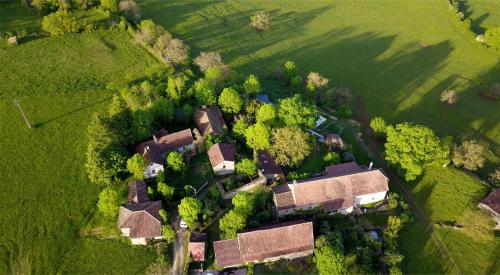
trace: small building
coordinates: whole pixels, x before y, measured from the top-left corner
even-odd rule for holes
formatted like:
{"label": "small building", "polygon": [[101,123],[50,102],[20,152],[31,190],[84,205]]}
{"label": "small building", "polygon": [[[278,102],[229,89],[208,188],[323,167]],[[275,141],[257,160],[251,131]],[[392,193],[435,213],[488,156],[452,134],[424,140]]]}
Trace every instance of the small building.
{"label": "small building", "polygon": [[324,117],[320,115],[319,116],[315,124],[315,128],[317,128],[324,123],[327,119]]}
{"label": "small building", "polygon": [[189,241],[188,248],[189,254],[191,258],[192,261],[199,262],[204,262],[205,260],[205,251],[207,236],[205,233],[192,233]]}
{"label": "small building", "polygon": [[216,105],[211,107],[205,107],[198,109],[195,113],[195,122],[202,136],[205,136],[209,134],[218,135],[223,135],[226,125],[224,120],[220,109]]}
{"label": "small building", "polygon": [[129,184],[129,191],[128,198],[129,204],[121,206],[119,210],[118,226],[121,230],[122,236],[128,237],[134,245],[146,245],[149,240],[162,238],[161,219],[159,212],[162,208],[161,201],[149,201],[146,185],[143,181],[136,181]]}
{"label": "small building", "polygon": [[143,155],[147,163],[147,166],[144,174],[146,178],[156,177],[158,173],[164,170],[165,157],[167,152],[176,151],[184,154],[187,153],[194,153],[195,148],[194,141],[191,129],[187,129],[170,134],[168,134],[165,130],[161,130],[153,135],[153,139],[138,145],[136,148],[136,152]]}
{"label": "small building", "polygon": [[335,150],[333,149],[339,150],[343,150],[344,148],[344,143],[342,139],[339,135],[335,134],[328,134],[325,141],[330,151]]}
{"label": "small building", "polygon": [[270,155],[268,151],[262,150],[261,150],[257,152],[257,161],[263,175],[270,181],[277,180],[284,178],[284,173],[281,167],[277,163],[274,157]]}
{"label": "small building", "polygon": [[278,212],[278,216],[282,217],[292,213],[296,210],[306,210],[321,207],[326,212],[339,212],[343,214],[351,213],[355,207],[384,200],[388,191],[388,179],[384,174],[381,169],[367,169],[361,168],[357,163],[353,162],[336,165],[333,165],[326,168],[326,175],[319,177],[298,181],[294,181],[287,184],[273,187],[273,199]]}
{"label": "small building", "polygon": [[213,170],[216,175],[225,175],[230,174],[235,172],[235,157],[237,153],[236,148],[234,144],[218,143],[212,146],[207,152],[209,157],[210,162],[212,166]]}
{"label": "small building", "polygon": [[487,196],[481,200],[478,206],[479,207],[489,213],[497,223],[495,229],[500,230],[500,188],[496,188]]}
{"label": "small building", "polygon": [[258,229],[242,233],[238,233],[236,239],[217,241],[213,243],[216,265],[223,268],[240,266],[250,262],[257,263],[275,261],[282,259],[291,259],[308,256],[312,254],[314,249],[314,244],[313,227],[312,222],[298,221],[294,221],[258,228]]}
{"label": "small building", "polygon": [[260,94],[256,96],[256,99],[261,102],[267,104],[273,104],[270,100],[269,96],[266,94]]}

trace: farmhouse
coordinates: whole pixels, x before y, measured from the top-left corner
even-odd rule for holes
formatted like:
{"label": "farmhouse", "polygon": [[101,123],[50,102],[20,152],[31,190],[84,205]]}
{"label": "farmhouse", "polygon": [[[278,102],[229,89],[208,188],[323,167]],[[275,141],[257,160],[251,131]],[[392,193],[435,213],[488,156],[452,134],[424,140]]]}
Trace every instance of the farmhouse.
{"label": "farmhouse", "polygon": [[343,214],[347,214],[353,211],[354,207],[383,200],[386,196],[388,189],[388,179],[383,173],[381,169],[364,169],[354,162],[335,165],[326,168],[326,175],[319,177],[301,181],[294,181],[290,183],[273,187],[274,202],[280,217],[291,214],[296,210],[305,210],[320,207],[327,212],[339,212]]}
{"label": "farmhouse", "polygon": [[133,245],[146,245],[148,240],[162,238],[161,225],[161,217],[158,215],[161,208],[161,201],[149,201],[146,186],[143,181],[137,181],[131,183],[129,186],[129,204],[120,207],[119,212],[118,226],[122,232],[122,236],[129,237]]}
{"label": "farmhouse", "polygon": [[492,191],[489,195],[482,199],[478,206],[482,209],[483,209],[492,215],[493,219],[495,220],[497,224],[496,229],[500,229],[500,188],[496,188],[496,189]]}
{"label": "farmhouse", "polygon": [[236,149],[234,144],[217,143],[212,146],[207,152],[209,157],[210,162],[212,166],[214,173],[218,175],[224,175],[234,173],[235,169],[235,163]]}
{"label": "farmhouse", "polygon": [[224,135],[224,129],[226,125],[219,107],[215,106],[211,107],[205,107],[198,109],[195,113],[195,121],[198,128],[203,136],[210,134],[219,135]]}
{"label": "farmhouse", "polygon": [[188,246],[189,255],[190,255],[192,261],[198,262],[202,262],[205,261],[205,250],[207,235],[204,233],[194,233],[194,231],[191,235]]}
{"label": "farmhouse", "polygon": [[161,130],[157,133],[153,135],[153,139],[136,146],[136,152],[143,155],[147,163],[147,166],[144,174],[146,178],[149,178],[157,176],[159,172],[164,170],[165,154],[170,151],[177,151],[181,153],[193,152],[195,148],[192,133],[190,129],[186,129],[181,131],[169,134],[164,130]]}
{"label": "farmhouse", "polygon": [[268,151],[262,150],[261,150],[257,152],[257,160],[262,173],[267,179],[272,181],[272,180],[284,178],[284,173],[282,169],[277,163],[274,157],[271,156]]}
{"label": "farmhouse", "polygon": [[291,259],[308,256],[313,253],[314,245],[313,227],[312,222],[294,221],[266,227],[262,227],[256,230],[237,234],[237,238],[230,240],[223,240],[214,242],[214,249],[216,264],[221,267],[230,267],[239,266],[249,262],[257,263],[262,262],[276,261],[282,259]]}

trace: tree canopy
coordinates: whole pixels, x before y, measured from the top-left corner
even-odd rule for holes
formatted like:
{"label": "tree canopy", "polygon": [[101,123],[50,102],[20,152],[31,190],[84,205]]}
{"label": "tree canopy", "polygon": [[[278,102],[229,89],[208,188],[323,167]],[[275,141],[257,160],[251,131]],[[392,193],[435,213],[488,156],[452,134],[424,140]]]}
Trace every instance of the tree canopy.
{"label": "tree canopy", "polygon": [[243,101],[239,94],[235,89],[231,88],[224,88],[222,92],[219,97],[219,104],[224,112],[227,113],[237,113],[241,110],[243,103]]}
{"label": "tree canopy", "polygon": [[420,125],[415,125],[408,123],[402,123],[387,128],[387,141],[385,145],[386,153],[386,160],[391,164],[398,168],[399,172],[404,176],[407,181],[413,180],[422,173],[424,168],[437,161],[444,161],[448,155],[448,150],[443,147],[439,139],[430,128]]}
{"label": "tree canopy", "polygon": [[454,146],[452,152],[451,158],[454,164],[458,166],[462,166],[468,170],[475,171],[480,168],[484,166],[485,159],[483,155],[484,148],[477,141],[470,139],[472,140],[465,140],[462,144]]}
{"label": "tree canopy", "polygon": [[258,94],[261,90],[261,85],[259,80],[256,75],[250,74],[252,75],[249,75],[243,84],[243,86],[245,93],[249,95]]}
{"label": "tree canopy", "polygon": [[246,222],[246,217],[242,214],[238,212],[233,209],[234,210],[231,210],[226,214],[219,220],[219,227],[222,232],[222,236],[221,234],[222,239],[232,239],[236,238],[237,234],[237,232],[245,228]]}
{"label": "tree canopy", "polygon": [[270,132],[269,128],[265,125],[261,123],[257,123],[247,128],[245,138],[246,136],[246,141],[248,146],[256,150],[264,150],[269,148],[270,146]]}
{"label": "tree canopy", "polygon": [[170,186],[163,182],[159,182],[157,185],[157,191],[162,194],[163,197],[168,200],[172,198],[174,194],[175,188],[171,186]]}
{"label": "tree canopy", "polygon": [[215,105],[217,102],[217,98],[215,90],[207,81],[203,79],[200,79],[194,83],[194,95],[199,105],[208,105],[206,106]]}
{"label": "tree canopy", "polygon": [[295,96],[281,100],[279,104],[278,111],[278,117],[283,121],[285,125],[290,126],[295,126],[309,128],[311,129],[315,127],[318,116],[318,112],[315,106],[304,102],[300,94],[296,94]]}
{"label": "tree canopy", "polygon": [[256,113],[256,121],[259,123],[263,123],[268,125],[272,125],[275,121],[277,116],[276,108],[271,104],[267,103],[269,104],[264,104],[259,107]]}
{"label": "tree canopy", "polygon": [[286,127],[282,128],[274,129],[271,137],[272,143],[270,148],[270,152],[276,159],[277,163],[286,166],[295,166],[301,163],[310,153],[312,149],[309,138],[309,134],[297,127]]}
{"label": "tree canopy", "polygon": [[190,197],[187,197],[183,198],[178,206],[178,210],[179,214],[189,227],[192,228],[196,227],[196,224],[198,217],[202,210],[202,203],[198,199]]}
{"label": "tree canopy", "polygon": [[105,217],[109,218],[113,218],[117,216],[120,203],[120,201],[118,193],[113,189],[109,187],[107,187],[100,192],[97,206],[99,210]]}
{"label": "tree canopy", "polygon": [[164,224],[163,226],[162,224],[162,234],[163,238],[167,244],[170,244],[174,242],[176,233],[175,232],[172,227],[168,224]]}
{"label": "tree canopy", "polygon": [[257,172],[257,167],[256,162],[250,159],[246,158],[236,163],[236,172],[240,174],[243,174],[248,176],[252,176],[256,174]]}
{"label": "tree canopy", "polygon": [[166,162],[168,167],[174,171],[179,172],[181,172],[185,170],[186,166],[185,162],[184,164],[184,159],[182,154],[176,151],[171,151],[167,156]]}
{"label": "tree canopy", "polygon": [[251,215],[254,211],[255,205],[254,206],[255,201],[255,197],[254,194],[247,192],[238,192],[232,199],[232,203],[234,206],[235,211],[239,212],[245,216],[247,216]]}
{"label": "tree canopy", "polygon": [[318,274],[322,275],[339,274],[347,274],[347,267],[345,257],[342,250],[338,247],[337,247],[325,238],[324,239],[322,235],[316,242],[316,247],[314,253],[313,261],[316,265],[318,272]]}
{"label": "tree canopy", "polygon": [[142,179],[146,178],[144,173],[147,166],[147,162],[146,161],[142,155],[137,153],[127,160],[127,168],[134,178],[138,179]]}

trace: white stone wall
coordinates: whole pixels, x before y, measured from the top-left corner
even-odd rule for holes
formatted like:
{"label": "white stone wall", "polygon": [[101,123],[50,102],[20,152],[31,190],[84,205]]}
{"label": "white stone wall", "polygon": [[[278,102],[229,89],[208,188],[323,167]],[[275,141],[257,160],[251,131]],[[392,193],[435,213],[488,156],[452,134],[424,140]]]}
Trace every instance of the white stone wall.
{"label": "white stone wall", "polygon": [[213,167],[214,173],[218,175],[225,175],[230,174],[235,172],[235,162],[233,161],[224,161],[215,167]]}
{"label": "white stone wall", "polygon": [[379,201],[384,200],[387,192],[385,191],[383,192],[381,192],[370,194],[358,196],[357,195],[354,199],[354,204],[357,205],[362,205]]}
{"label": "white stone wall", "polygon": [[147,245],[147,241],[146,238],[132,238],[130,239],[132,244],[135,245]]}

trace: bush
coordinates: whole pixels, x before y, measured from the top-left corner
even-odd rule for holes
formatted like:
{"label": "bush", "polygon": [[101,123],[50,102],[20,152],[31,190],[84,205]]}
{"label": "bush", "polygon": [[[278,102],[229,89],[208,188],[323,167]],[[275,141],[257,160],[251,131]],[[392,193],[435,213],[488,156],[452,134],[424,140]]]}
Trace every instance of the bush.
{"label": "bush", "polygon": [[335,152],[328,152],[324,157],[325,166],[326,165],[338,164],[341,162],[341,158],[339,153]]}
{"label": "bush", "polygon": [[201,52],[194,60],[194,64],[198,66],[201,72],[205,72],[209,67],[219,67],[223,65],[224,65],[224,63],[221,56],[218,52]]}
{"label": "bush", "polygon": [[380,135],[385,135],[387,132],[387,125],[384,119],[380,117],[376,117],[372,119],[370,123],[370,127],[371,127],[375,134]]}
{"label": "bush", "polygon": [[484,36],[486,44],[490,47],[495,49],[499,49],[500,51],[500,27],[496,27],[496,28],[487,29]]}
{"label": "bush", "polygon": [[112,219],[110,218],[115,218],[118,214],[118,212],[120,201],[118,193],[114,190],[108,187],[104,189],[103,189],[99,195],[99,199],[97,205],[100,212],[106,217]]}
{"label": "bush", "polygon": [[495,185],[495,186],[500,184],[500,168],[497,168],[497,169],[489,174],[489,179],[491,183]]}
{"label": "bush", "polygon": [[105,11],[116,12],[118,9],[118,0],[100,0],[100,5],[101,9]]}
{"label": "bush", "polygon": [[236,169],[237,173],[246,175],[250,177],[255,175],[257,172],[257,166],[255,162],[253,160],[245,158],[246,159],[242,159],[240,162],[236,163]]}
{"label": "bush", "polygon": [[446,90],[441,93],[441,102],[451,105],[455,104],[458,100],[458,96],[456,92],[453,90]]}
{"label": "bush", "polygon": [[323,104],[324,104],[328,107],[335,109],[339,109],[343,106],[350,106],[352,103],[352,96],[349,89],[341,87],[336,87],[327,91],[326,90],[324,101],[323,99]]}
{"label": "bush", "polygon": [[343,117],[344,118],[351,118],[352,116],[352,111],[350,107],[344,105],[339,108],[338,111],[339,116]]}
{"label": "bush", "polygon": [[451,158],[453,162],[456,166],[462,166],[468,170],[475,171],[479,168],[484,166],[485,159],[483,155],[484,148],[474,140],[468,140],[459,145],[455,145],[453,148]]}
{"label": "bush", "polygon": [[391,192],[388,197],[388,204],[390,209],[394,209],[398,207],[399,203],[399,195]]}
{"label": "bush", "polygon": [[48,15],[43,18],[42,23],[42,29],[52,35],[61,35],[69,33],[77,33],[84,29],[85,26],[79,22],[76,16],[72,13],[63,10],[59,10],[56,12]]}
{"label": "bush", "polygon": [[270,17],[268,13],[264,12],[258,12],[258,13],[250,17],[251,22],[251,26],[255,28],[255,29],[259,31],[263,31],[267,30],[270,24]]}
{"label": "bush", "polygon": [[355,157],[352,153],[348,151],[344,151],[342,154],[342,161],[343,163],[355,161]]}
{"label": "bush", "polygon": [[158,192],[167,200],[171,199],[173,197],[175,189],[174,187],[170,186],[163,182],[159,182],[157,188]]}
{"label": "bush", "polygon": [[176,233],[175,232],[172,227],[168,224],[164,224],[163,226],[162,224],[162,234],[163,238],[167,244],[170,244],[174,242]]}

